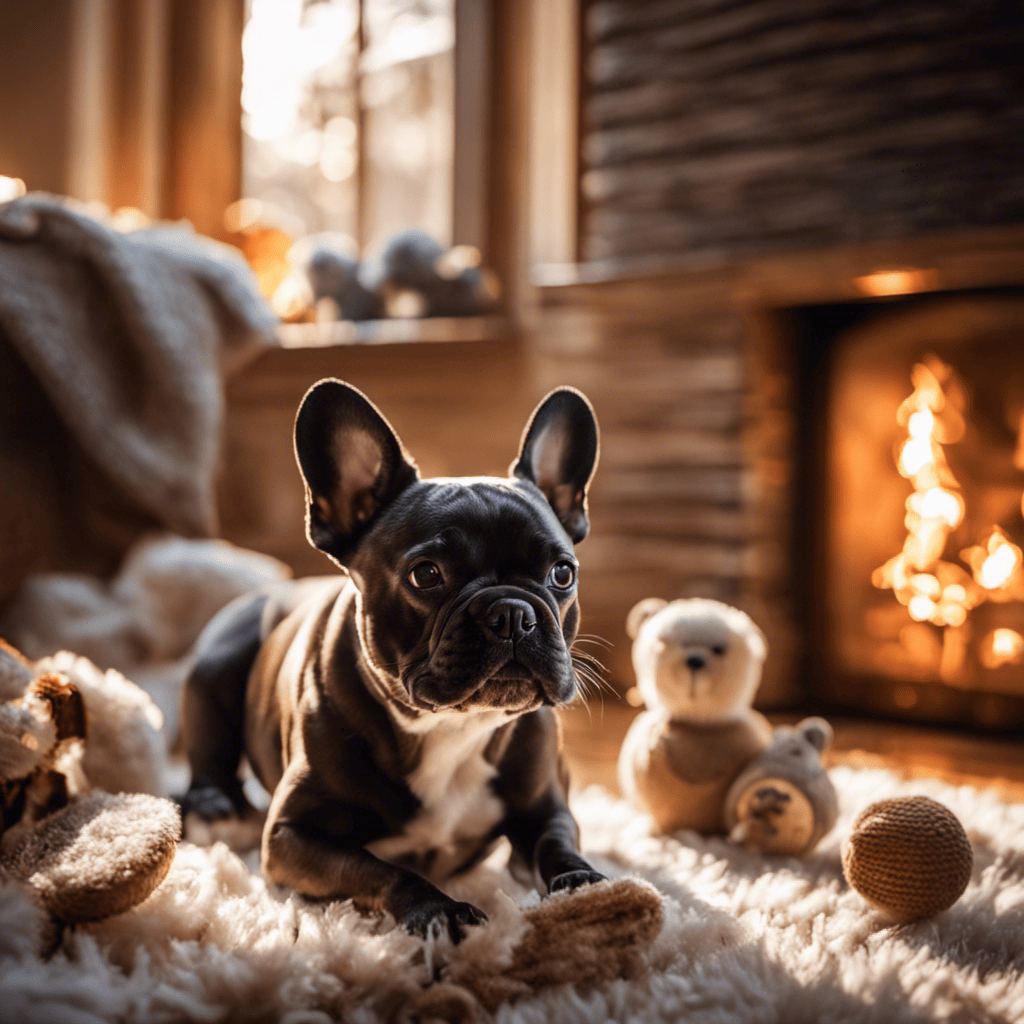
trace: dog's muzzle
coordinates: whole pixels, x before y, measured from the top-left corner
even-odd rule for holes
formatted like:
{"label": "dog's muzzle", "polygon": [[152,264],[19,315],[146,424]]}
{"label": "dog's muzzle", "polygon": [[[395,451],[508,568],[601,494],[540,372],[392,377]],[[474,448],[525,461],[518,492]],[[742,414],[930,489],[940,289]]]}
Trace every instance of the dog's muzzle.
{"label": "dog's muzzle", "polygon": [[414,699],[434,707],[452,707],[462,710],[485,707],[520,711],[543,704],[563,704],[575,697],[575,678],[557,613],[539,596],[513,586],[492,586],[481,589],[464,602],[455,606],[440,630],[427,663],[413,685]]}

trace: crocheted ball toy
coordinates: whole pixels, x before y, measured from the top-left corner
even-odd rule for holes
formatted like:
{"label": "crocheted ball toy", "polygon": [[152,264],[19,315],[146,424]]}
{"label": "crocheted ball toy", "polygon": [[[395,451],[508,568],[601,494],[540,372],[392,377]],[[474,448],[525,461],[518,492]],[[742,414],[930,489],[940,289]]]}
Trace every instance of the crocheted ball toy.
{"label": "crocheted ball toy", "polygon": [[841,852],[844,874],[849,885],[873,905],[901,923],[915,921],[950,908],[964,892],[971,877],[973,858],[971,845],[963,826],[951,811],[940,803],[925,796],[912,796],[884,800],[867,807],[856,820]]}

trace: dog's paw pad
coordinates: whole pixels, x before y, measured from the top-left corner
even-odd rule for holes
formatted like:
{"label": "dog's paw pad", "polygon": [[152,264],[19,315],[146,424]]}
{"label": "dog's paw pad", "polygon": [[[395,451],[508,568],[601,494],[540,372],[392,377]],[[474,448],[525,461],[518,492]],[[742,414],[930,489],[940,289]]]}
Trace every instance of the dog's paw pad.
{"label": "dog's paw pad", "polygon": [[588,885],[607,880],[605,876],[595,871],[587,869],[580,869],[561,874],[552,879],[548,888],[549,894],[561,891],[572,890],[582,886]]}

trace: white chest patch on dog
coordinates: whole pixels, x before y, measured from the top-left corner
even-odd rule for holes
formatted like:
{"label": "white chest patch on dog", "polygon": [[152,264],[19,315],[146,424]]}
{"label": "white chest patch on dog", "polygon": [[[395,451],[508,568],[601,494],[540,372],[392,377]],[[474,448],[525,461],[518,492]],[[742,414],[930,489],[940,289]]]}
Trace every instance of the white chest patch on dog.
{"label": "white chest patch on dog", "polygon": [[482,840],[502,818],[505,809],[490,784],[496,773],[495,767],[484,759],[483,754],[495,730],[509,719],[503,711],[473,714],[453,713],[433,715],[413,730],[422,734],[422,746],[420,762],[405,781],[423,805],[401,834],[374,841],[365,847],[377,857],[410,867],[429,878],[439,880],[447,877],[476,852]]}

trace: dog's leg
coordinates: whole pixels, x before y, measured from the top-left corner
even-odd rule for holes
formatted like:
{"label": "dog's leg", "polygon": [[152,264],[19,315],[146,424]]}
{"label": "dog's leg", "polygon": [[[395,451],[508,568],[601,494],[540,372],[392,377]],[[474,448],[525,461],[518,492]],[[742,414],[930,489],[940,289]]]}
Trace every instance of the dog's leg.
{"label": "dog's leg", "polygon": [[509,745],[509,753],[499,767],[498,788],[509,809],[502,827],[516,855],[532,869],[539,891],[548,893],[605,880],[605,876],[596,871],[580,854],[578,828],[567,804],[568,776],[559,748],[558,725],[550,709],[543,709],[520,718]]}
{"label": "dog's leg", "polygon": [[311,899],[352,899],[360,907],[388,911],[408,932],[423,937],[440,928],[457,944],[465,926],[483,924],[487,919],[484,913],[469,903],[455,901],[416,873],[381,860],[362,847],[352,825],[366,816],[357,808],[324,801],[322,794],[308,791],[308,768],[294,760],[276,789],[263,833],[262,869],[265,876],[276,884],[289,887]]}
{"label": "dog's leg", "polygon": [[505,823],[505,832],[516,854],[532,867],[538,889],[542,892],[551,893],[605,880],[605,876],[596,871],[581,855],[578,848],[578,829],[570,811],[556,791],[550,791],[529,808],[511,809]]}
{"label": "dog's leg", "polygon": [[193,811],[207,821],[245,813],[249,806],[237,774],[243,751],[246,690],[249,674],[261,644],[261,619],[266,597],[256,594],[232,602],[213,619],[200,639],[198,658],[184,689],[182,731],[191,772],[190,788],[180,801],[184,812]]}

